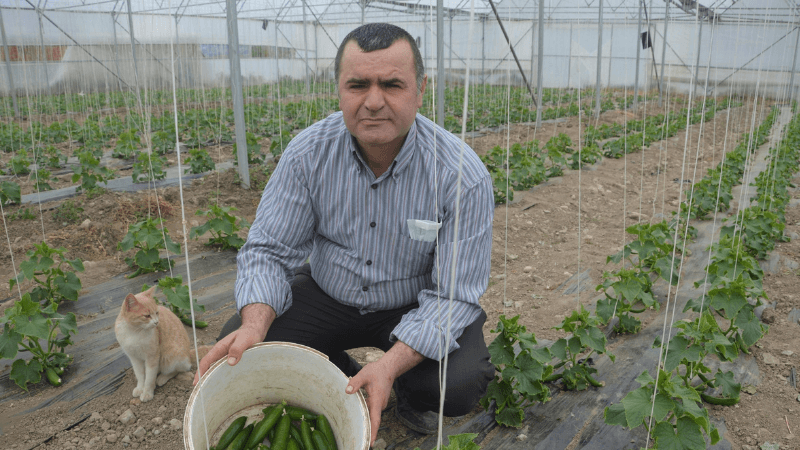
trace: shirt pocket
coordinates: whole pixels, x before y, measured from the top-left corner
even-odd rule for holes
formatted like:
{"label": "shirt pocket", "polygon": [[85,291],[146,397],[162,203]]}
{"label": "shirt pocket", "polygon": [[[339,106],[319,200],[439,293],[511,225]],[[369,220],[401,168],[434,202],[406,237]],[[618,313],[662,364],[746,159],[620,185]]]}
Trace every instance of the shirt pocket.
{"label": "shirt pocket", "polygon": [[394,265],[394,270],[398,277],[404,279],[416,277],[430,274],[433,267],[433,259],[436,242],[428,242],[411,239],[410,237],[399,234],[395,234],[392,259],[390,263]]}

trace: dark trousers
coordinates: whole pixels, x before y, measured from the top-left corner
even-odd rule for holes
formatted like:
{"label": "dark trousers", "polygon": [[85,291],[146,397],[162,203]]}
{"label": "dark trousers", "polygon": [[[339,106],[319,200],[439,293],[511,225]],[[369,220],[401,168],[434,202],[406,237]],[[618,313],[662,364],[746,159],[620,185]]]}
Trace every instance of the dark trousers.
{"label": "dark trousers", "polygon": [[[395,310],[382,311],[361,315],[359,309],[341,304],[322,291],[311,276],[309,267],[305,266],[296,272],[291,285],[293,300],[292,306],[273,322],[264,341],[293,342],[311,347],[323,353],[348,376],[354,376],[360,368],[344,351],[361,347],[377,347],[386,352],[394,345],[389,339],[391,332],[400,321],[403,315],[419,305],[415,304]],[[489,360],[490,356],[483,336],[482,327],[486,319],[486,314],[482,311],[480,317],[465,329],[462,335],[456,341],[461,347],[450,353],[447,370],[444,415],[452,417],[464,415],[471,411],[485,393],[488,384],[494,377],[495,369]],[[437,360],[426,359],[394,381],[395,392],[418,411],[438,411],[440,398],[440,366]],[[222,338],[239,328],[241,321],[237,313],[224,325],[218,339]]]}

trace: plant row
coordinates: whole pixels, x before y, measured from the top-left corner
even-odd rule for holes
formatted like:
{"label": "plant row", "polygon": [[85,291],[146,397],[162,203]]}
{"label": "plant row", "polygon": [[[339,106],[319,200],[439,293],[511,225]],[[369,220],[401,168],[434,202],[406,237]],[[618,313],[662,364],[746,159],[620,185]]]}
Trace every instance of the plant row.
{"label": "plant row", "polygon": [[[25,254],[29,258],[20,264],[18,275],[9,281],[9,287],[13,288],[27,281],[34,286],[0,316],[0,359],[14,359],[9,377],[26,392],[30,383],[39,383],[43,373],[52,386],[60,386],[62,375],[73,359],[66,351],[66,347],[73,343],[71,337],[78,331],[75,313],[60,314],[57,310],[62,301],[77,301],[82,285],[77,273],[85,271],[81,259],[68,260],[65,248],[51,248],[43,241]],[[129,225],[127,233],[117,247],[122,252],[134,250],[133,256],[124,259],[133,271],[129,278],[142,274],[169,270],[174,264],[174,260],[163,254],[180,254],[180,245],[172,241],[162,219],[147,218]],[[206,243],[222,249],[230,248],[239,249],[245,242],[236,232],[250,226],[246,220],[231,214],[236,208],[212,204],[208,210],[199,210],[195,215],[207,217],[203,225],[191,228],[189,237],[195,239],[210,232],[210,237]],[[198,303],[191,304],[188,288],[180,276],[162,278],[157,282],[166,298],[166,305],[186,324],[192,325],[190,310],[204,312],[204,307]],[[208,325],[204,322],[195,321],[194,325],[201,328]],[[18,357],[20,353],[31,357]],[[144,284],[143,291],[150,287]]]}

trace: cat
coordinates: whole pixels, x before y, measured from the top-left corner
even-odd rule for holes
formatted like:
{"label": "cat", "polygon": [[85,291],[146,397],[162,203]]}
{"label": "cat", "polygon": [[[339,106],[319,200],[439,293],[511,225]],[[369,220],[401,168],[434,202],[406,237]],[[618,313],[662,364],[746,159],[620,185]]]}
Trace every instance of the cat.
{"label": "cat", "polygon": [[121,347],[132,363],[137,382],[136,388],[132,392],[132,397],[138,397],[141,402],[147,402],[153,398],[155,386],[162,386],[173,377],[182,372],[191,371],[190,346],[189,336],[179,318],[167,308],[157,304],[153,297],[155,286],[139,294],[127,294],[115,323],[115,335]]}

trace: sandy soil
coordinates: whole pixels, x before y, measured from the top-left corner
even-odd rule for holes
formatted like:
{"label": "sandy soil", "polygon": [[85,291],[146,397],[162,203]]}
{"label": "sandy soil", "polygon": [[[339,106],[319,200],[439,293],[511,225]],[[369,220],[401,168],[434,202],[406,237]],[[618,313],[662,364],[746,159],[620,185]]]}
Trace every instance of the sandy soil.
{"label": "sandy soil", "polygon": [[[592,288],[601,281],[603,271],[614,268],[606,264],[606,257],[620,250],[627,240],[624,228],[639,221],[659,221],[670,215],[684,198],[679,186],[702,178],[706,169],[717,165],[723,152],[733,149],[742,132],[748,131],[752,110],[747,100],[745,106],[718,114],[699,137],[697,125],[673,137],[619,160],[606,159],[585,171],[570,171],[528,192],[517,192],[513,204],[498,206],[495,212],[492,278],[481,303],[489,316],[484,331],[488,343],[500,315],[521,315],[520,321],[539,338],[556,339],[562,336],[553,328],[580,303],[588,306],[598,297]],[[70,412],[70,404],[60,404],[27,414],[25,410],[69,386],[43,389],[38,395],[0,406],[1,447],[11,449],[90,449],[143,448],[162,450],[181,448],[183,411],[192,388],[190,375],[182,376],[157,389],[153,401],[143,404],[129,396],[136,382],[130,369],[120,389]],[[779,443],[782,449],[800,448],[800,440],[793,432],[800,429],[798,391],[787,382],[800,354],[800,325],[787,319],[792,308],[800,308],[800,272],[784,269],[766,275],[764,287],[777,308],[764,314],[770,333],[752,349],[761,370],[761,382],[734,407],[707,406],[713,415],[724,419],[729,433],[725,437],[735,449],[753,449],[766,442]],[[68,223],[53,217],[58,203],[34,207],[36,219],[8,222],[8,241],[17,267],[27,251],[44,237],[50,245],[69,248],[68,256],[85,260],[86,272],[80,276],[85,288],[128,270],[116,246],[132,221],[160,208],[174,241],[182,240],[179,197],[175,187],[154,193],[132,194],[107,193],[90,199],[82,196],[75,199],[83,209],[77,220]],[[551,136],[566,132],[576,143],[580,132],[590,123],[619,123],[636,117],[631,112],[611,111],[601,115],[599,122],[577,117],[543,125],[539,131],[529,125],[518,125],[467,140],[480,155],[507,142],[546,141]],[[194,210],[205,208],[217,195],[221,204],[238,208],[237,214],[252,221],[261,189],[242,190],[232,171],[207,177],[185,189],[188,222]],[[578,295],[563,296],[558,286],[575,274],[589,270],[591,288]],[[392,443],[411,435],[386,412],[378,437]],[[800,262],[800,239],[778,244],[776,252]],[[786,235],[800,233],[800,210],[796,205],[787,212]],[[13,277],[11,252],[0,253],[0,280]],[[357,349],[352,354],[363,364],[381,355],[372,349]],[[221,327],[222,319],[212,320],[204,336],[213,336]],[[207,250],[200,241],[191,241],[189,253]],[[135,417],[125,423],[119,420],[128,409]],[[253,186],[263,186],[265,175],[257,175]],[[15,207],[5,209],[6,216],[20,210]],[[647,115],[663,112],[650,106]],[[758,106],[759,121],[767,113]]]}

